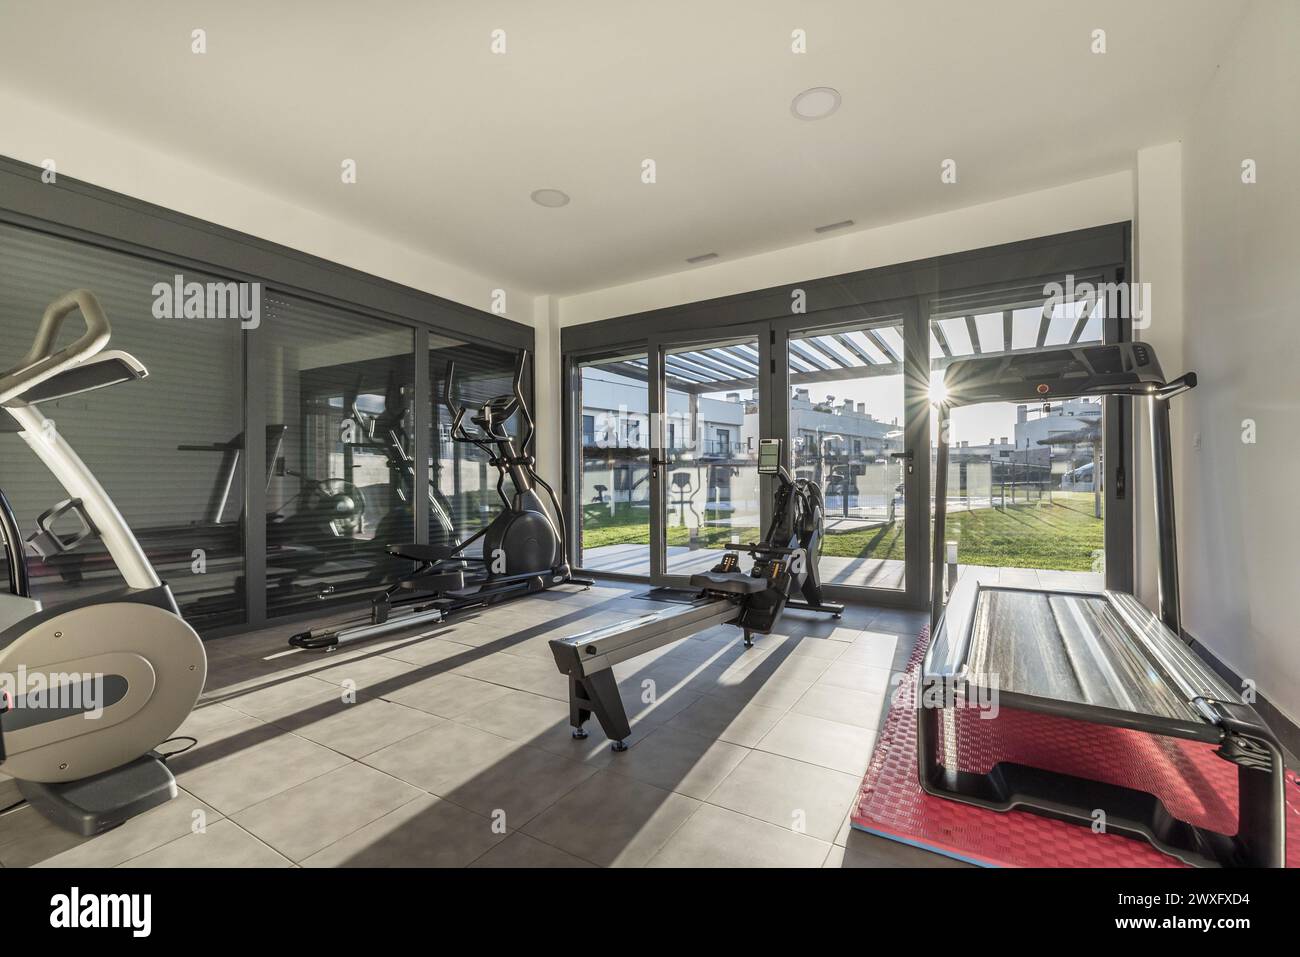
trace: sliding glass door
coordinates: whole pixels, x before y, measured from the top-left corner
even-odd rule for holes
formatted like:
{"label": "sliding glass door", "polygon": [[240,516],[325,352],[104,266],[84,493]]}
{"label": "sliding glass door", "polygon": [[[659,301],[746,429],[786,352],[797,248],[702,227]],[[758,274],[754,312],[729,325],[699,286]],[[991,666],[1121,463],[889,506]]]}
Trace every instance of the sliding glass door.
{"label": "sliding glass door", "polygon": [[903,593],[907,585],[907,493],[904,352],[905,329],[902,316],[889,316],[859,324],[791,332],[787,340],[787,366],[790,386],[786,432],[795,476],[814,480],[821,488],[826,502],[826,532],[820,567],[823,582]]}
{"label": "sliding glass door", "polygon": [[[648,527],[643,525],[652,583],[684,588],[691,574],[713,568],[726,550],[740,548],[743,568],[750,564],[743,547],[767,532],[776,478],[758,475],[757,454],[760,438],[783,438],[786,470],[793,479],[815,481],[824,496],[826,532],[819,561],[822,578],[832,592],[894,604],[918,603],[925,583],[923,529],[910,527],[924,510],[908,507],[922,492],[911,451],[924,446],[926,384],[918,309],[909,301],[841,314],[810,315],[729,328],[727,338],[651,337],[645,361],[648,405]],[[584,558],[584,568],[599,570],[590,558]],[[590,366],[580,366],[584,384]]]}
{"label": "sliding glass door", "polygon": [[651,575],[650,439],[651,435],[649,369],[645,352],[580,362],[575,373],[578,473],[573,485],[577,498],[573,527],[575,531],[575,564],[590,571],[643,576]]}

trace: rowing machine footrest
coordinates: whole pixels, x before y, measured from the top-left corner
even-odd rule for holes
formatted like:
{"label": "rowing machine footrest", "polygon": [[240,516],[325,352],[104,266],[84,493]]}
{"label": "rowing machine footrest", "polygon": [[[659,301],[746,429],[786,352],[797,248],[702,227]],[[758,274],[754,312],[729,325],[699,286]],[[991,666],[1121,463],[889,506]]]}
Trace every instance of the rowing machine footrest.
{"label": "rowing machine footrest", "polygon": [[742,572],[705,572],[693,574],[688,583],[693,587],[730,594],[755,594],[763,591],[768,587],[764,578],[756,578]]}

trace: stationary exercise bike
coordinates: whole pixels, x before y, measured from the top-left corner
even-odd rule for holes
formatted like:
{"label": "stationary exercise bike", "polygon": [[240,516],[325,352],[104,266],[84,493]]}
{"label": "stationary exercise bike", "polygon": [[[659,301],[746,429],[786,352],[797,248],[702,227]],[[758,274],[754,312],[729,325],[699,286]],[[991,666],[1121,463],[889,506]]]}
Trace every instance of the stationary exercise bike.
{"label": "stationary exercise bike", "polygon": [[[147,369],[129,353],[105,350],[112,330],[95,296],[79,289],[56,300],[45,311],[32,348],[19,364],[0,375],[0,432],[17,432],[71,496],[38,517],[36,531],[23,541],[14,512],[0,493],[0,523],[8,572],[8,594],[0,592],[0,766],[17,781],[21,795],[47,818],[85,836],[99,833],[177,795],[174,778],[154,749],[170,736],[191,711],[206,681],[206,655],[200,638],[181,616],[168,586],[162,582],[114,503],[61,433],[40,411],[39,404],[146,377]],[[31,594],[25,549],[47,560],[67,552],[97,534],[126,583],[124,588],[70,600],[48,610]],[[54,350],[63,321],[79,309],[87,329],[70,346]]]}
{"label": "stationary exercise bike", "polygon": [[[291,646],[322,651],[438,621],[461,608],[490,605],[566,584],[590,587],[594,581],[573,577],[565,553],[565,525],[563,512],[552,488],[537,474],[531,449],[535,427],[521,388],[528,352],[521,352],[514,374],[512,393],[491,398],[469,416],[475,428],[472,432],[464,422],[469,411],[455,400],[455,363],[448,362],[444,385],[444,401],[453,415],[451,435],[455,442],[472,444],[487,454],[489,464],[498,470],[496,490],[504,508],[488,525],[461,543],[448,545],[407,543],[386,546],[389,555],[417,563],[416,568],[373,598],[369,618],[302,632],[289,638]],[[517,411],[522,417],[525,432],[519,447],[505,425]],[[559,524],[552,521],[536,489],[543,488]],[[482,555],[467,554],[468,547],[481,539]],[[508,476],[516,490],[512,498],[506,495],[503,485]]]}

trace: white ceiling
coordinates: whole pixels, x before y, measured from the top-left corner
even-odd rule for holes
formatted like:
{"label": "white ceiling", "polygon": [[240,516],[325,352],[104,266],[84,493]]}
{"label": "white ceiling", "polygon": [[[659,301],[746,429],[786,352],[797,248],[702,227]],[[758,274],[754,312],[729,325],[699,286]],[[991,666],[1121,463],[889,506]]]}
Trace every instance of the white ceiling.
{"label": "white ceiling", "polygon": [[[0,82],[62,110],[86,116],[330,216],[364,225],[445,260],[540,291],[569,293],[684,269],[689,256],[715,251],[728,258],[813,240],[813,226],[852,218],[860,229],[1131,167],[1135,148],[1176,139],[1242,14],[1237,0],[915,0],[782,3],[751,0],[570,0],[456,3],[389,0],[205,4],[155,0],[63,0],[41,4],[0,3]],[[824,85],[841,90],[844,103],[835,115],[813,123],[793,118],[789,102],[802,89]],[[542,209],[528,198],[538,187],[558,187],[573,197],[564,209]],[[358,161],[359,183],[343,187],[339,173],[344,157]],[[190,54],[190,30],[207,30],[208,54]],[[940,162],[957,160],[958,184],[940,184]],[[1088,51],[1093,28],[1107,30],[1107,54]],[[489,52],[490,31],[506,30],[507,54]],[[789,52],[794,28],[807,31],[808,53]],[[657,184],[640,182],[645,157],[657,162]]]}

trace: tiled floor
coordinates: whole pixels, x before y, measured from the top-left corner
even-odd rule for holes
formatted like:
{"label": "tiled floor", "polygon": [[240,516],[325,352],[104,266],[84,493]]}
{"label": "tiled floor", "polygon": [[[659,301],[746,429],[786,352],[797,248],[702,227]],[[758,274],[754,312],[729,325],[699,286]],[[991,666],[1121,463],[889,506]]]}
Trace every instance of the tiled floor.
{"label": "tiled floor", "polygon": [[[573,741],[567,726],[567,685],[550,656],[546,641],[662,607],[636,597],[645,587],[603,584],[586,591],[565,589],[469,613],[415,636],[365,643],[327,656],[288,649],[286,627],[209,642],[210,680],[200,706],[178,733],[196,736],[200,744],[172,761],[182,797],[98,838],[83,840],[55,828],[26,806],[0,816],[0,864],[7,866],[341,866],[944,865],[948,860],[850,830],[847,815],[884,712],[891,674],[903,668],[924,615],[851,606],[840,621],[796,611],[784,616],[780,631],[745,650],[735,630],[723,625],[619,666],[617,673],[634,729],[628,752],[614,755],[593,721],[589,740]],[[13,803],[13,781],[0,781],[0,807]]]}

